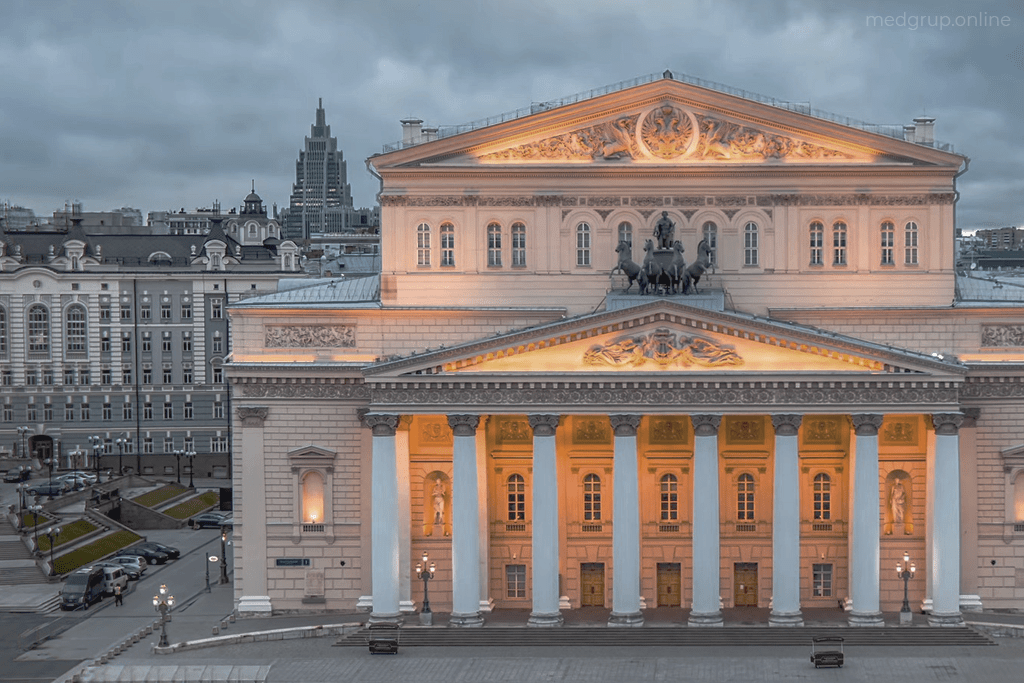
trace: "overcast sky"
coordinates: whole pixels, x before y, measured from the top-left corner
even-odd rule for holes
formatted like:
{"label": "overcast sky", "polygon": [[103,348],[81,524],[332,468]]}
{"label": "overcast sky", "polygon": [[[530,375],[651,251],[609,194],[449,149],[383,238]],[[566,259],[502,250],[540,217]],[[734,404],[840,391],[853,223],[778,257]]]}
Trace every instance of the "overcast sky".
{"label": "overcast sky", "polygon": [[[965,229],[1024,224],[1024,16],[1020,2],[875,1],[601,0],[386,0],[108,1],[0,0],[0,198],[47,216],[70,200],[80,200],[88,212],[131,206],[143,211],[204,207],[219,199],[224,209],[240,204],[253,178],[266,204],[287,205],[298,154],[322,96],[328,123],[344,151],[356,206],[372,206],[378,185],[365,169],[365,159],[401,137],[399,119],[413,114],[431,125],[459,124],[667,69],[873,123],[904,124],[923,114],[936,117],[935,136],[971,159],[970,171],[960,179],[959,225]],[[892,17],[892,27],[870,26],[869,16]],[[969,16],[997,26],[955,27]]]}

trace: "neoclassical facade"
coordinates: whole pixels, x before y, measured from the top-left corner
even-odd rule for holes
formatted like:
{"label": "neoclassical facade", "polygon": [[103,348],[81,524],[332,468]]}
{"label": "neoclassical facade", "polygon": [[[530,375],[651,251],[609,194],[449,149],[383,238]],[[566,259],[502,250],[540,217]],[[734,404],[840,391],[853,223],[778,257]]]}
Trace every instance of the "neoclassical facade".
{"label": "neoclassical facade", "polygon": [[[889,136],[690,83],[669,75],[503,118],[504,123],[436,132],[406,121],[405,140],[369,160],[381,178],[383,273],[248,299],[230,308],[235,344],[228,369],[235,409],[236,601],[243,613],[365,608],[378,620],[394,619],[421,606],[415,566],[425,552],[436,566],[429,599],[454,625],[477,626],[495,609],[526,609],[532,626],[558,626],[567,610],[603,606],[611,625],[641,625],[648,607],[679,608],[692,625],[720,625],[723,607],[761,606],[775,625],[802,625],[804,608],[844,606],[853,625],[873,625],[901,605],[903,584],[894,570],[907,552],[919,569],[910,594],[935,625],[960,625],[962,610],[1020,605],[1024,593],[1024,440],[1019,431],[1024,374],[1021,309],[960,301],[953,261],[955,183],[966,163],[931,137],[931,119]],[[657,228],[700,270],[685,294],[660,291],[639,295],[627,277],[632,259],[667,264],[672,255],[650,243]]]}

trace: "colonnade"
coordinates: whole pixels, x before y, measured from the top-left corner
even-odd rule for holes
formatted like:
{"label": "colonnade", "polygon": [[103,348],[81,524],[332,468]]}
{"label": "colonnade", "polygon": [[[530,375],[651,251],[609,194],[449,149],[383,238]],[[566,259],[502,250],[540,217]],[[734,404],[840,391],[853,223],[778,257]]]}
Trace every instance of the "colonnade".
{"label": "colonnade", "polygon": [[[932,625],[960,625],[959,428],[964,416],[956,412],[931,415],[935,430],[934,464],[930,469],[929,495],[937,504],[932,506],[929,576]],[[852,488],[850,594],[852,605],[848,621],[854,626],[882,626],[880,606],[879,453],[878,433],[883,414],[851,414],[854,435]],[[483,551],[479,526],[479,486],[476,430],[481,416],[454,413],[447,418],[453,431],[452,532],[453,613],[449,624],[462,627],[482,626],[480,564]],[[693,565],[690,626],[722,626],[720,591],[719,414],[692,414],[694,432],[692,536]],[[800,547],[798,431],[803,417],[798,414],[772,414],[775,442],[772,536],[772,608],[768,622],[776,627],[803,625],[800,602]],[[640,519],[637,430],[642,416],[636,414],[610,414],[609,418],[614,432],[612,555],[614,574],[610,626],[642,626],[640,593]],[[559,604],[559,521],[556,436],[560,415],[534,414],[527,416],[533,432],[532,559],[533,604],[528,624],[532,626],[558,626],[563,622]],[[408,493],[400,490],[395,445],[399,415],[370,413],[364,419],[372,431],[372,620],[385,621],[399,618],[400,574],[400,532],[395,503]]]}

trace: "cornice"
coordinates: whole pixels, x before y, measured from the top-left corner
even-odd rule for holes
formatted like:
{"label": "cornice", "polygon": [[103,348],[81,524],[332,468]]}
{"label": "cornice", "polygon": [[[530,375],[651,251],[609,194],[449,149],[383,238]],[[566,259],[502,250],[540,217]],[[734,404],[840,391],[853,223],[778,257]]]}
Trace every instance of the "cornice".
{"label": "cornice", "polygon": [[810,194],[777,193],[773,194],[710,195],[673,196],[667,193],[638,196],[498,195],[384,195],[380,197],[381,205],[387,207],[434,207],[473,206],[568,207],[715,207],[840,206],[917,206],[952,205],[956,194],[949,192],[939,193],[889,194],[881,195],[866,193]]}

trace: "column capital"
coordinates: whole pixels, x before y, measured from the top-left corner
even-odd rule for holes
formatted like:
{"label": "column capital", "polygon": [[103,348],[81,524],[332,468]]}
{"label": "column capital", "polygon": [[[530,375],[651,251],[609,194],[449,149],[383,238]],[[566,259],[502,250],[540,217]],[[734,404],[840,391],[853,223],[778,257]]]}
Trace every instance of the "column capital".
{"label": "column capital", "polygon": [[964,420],[964,415],[960,413],[937,413],[932,415],[932,420],[937,435],[956,435]]}
{"label": "column capital", "polygon": [[363,418],[364,423],[371,428],[374,436],[394,436],[399,422],[400,416],[395,414],[371,413],[367,413]]}
{"label": "column capital", "polygon": [[706,414],[690,415],[696,436],[716,436],[722,419],[722,415]]}
{"label": "column capital", "polygon": [[262,406],[240,406],[236,409],[236,413],[241,420],[243,426],[250,427],[263,427],[265,419],[267,418],[269,411],[268,407]]}
{"label": "column capital", "polygon": [[557,428],[560,422],[560,416],[553,414],[530,414],[527,417],[535,436],[554,436]]}
{"label": "column capital", "polygon": [[449,425],[453,431],[454,436],[474,436],[480,421],[480,416],[475,414],[451,414],[447,416]]}
{"label": "column capital", "polygon": [[799,427],[801,426],[802,418],[802,414],[775,414],[771,416],[776,435],[783,436],[794,436],[798,434]]}
{"label": "column capital", "polygon": [[635,436],[639,427],[641,416],[637,414],[611,414],[609,417],[615,436]]}
{"label": "column capital", "polygon": [[883,415],[879,414],[862,413],[851,415],[851,419],[855,432],[859,436],[877,436],[883,420]]}

